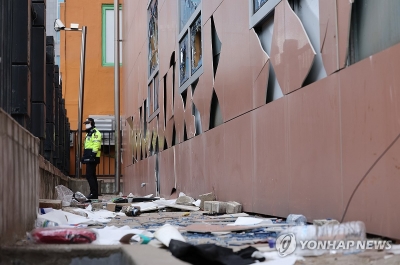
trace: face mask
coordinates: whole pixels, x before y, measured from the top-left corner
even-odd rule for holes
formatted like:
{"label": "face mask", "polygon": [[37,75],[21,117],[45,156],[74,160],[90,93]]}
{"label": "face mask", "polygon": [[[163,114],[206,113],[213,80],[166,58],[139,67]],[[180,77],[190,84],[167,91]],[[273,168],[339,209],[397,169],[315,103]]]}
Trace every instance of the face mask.
{"label": "face mask", "polygon": [[90,129],[92,127],[91,124],[85,124],[86,129]]}

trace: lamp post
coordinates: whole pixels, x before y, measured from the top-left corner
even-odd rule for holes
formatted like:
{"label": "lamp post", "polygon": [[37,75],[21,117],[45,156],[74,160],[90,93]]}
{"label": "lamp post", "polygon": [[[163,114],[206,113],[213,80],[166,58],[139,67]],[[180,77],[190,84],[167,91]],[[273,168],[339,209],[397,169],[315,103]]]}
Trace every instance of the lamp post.
{"label": "lamp post", "polygon": [[120,191],[121,153],[121,149],[120,124],[120,68],[119,70],[120,64],[120,51],[119,46],[120,48],[119,23],[119,0],[114,0],[114,108],[116,125],[115,132],[115,194],[118,194]]}
{"label": "lamp post", "polygon": [[86,47],[86,41],[87,27],[83,26],[79,30],[79,25],[71,23],[71,28],[66,28],[60,19],[56,19],[54,23],[54,29],[57,33],[61,30],[70,31],[78,31],[82,32],[81,54],[80,57],[80,84],[79,88],[78,109],[78,124],[77,147],[77,151],[75,157],[75,175],[77,178],[81,178],[81,165],[80,161],[82,144],[82,131],[83,109],[84,85],[84,80]]}

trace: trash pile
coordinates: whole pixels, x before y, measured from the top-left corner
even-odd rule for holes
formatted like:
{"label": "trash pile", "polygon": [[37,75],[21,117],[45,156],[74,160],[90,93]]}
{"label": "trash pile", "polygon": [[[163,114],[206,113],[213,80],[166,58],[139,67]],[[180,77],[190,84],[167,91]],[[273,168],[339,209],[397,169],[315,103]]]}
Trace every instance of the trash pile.
{"label": "trash pile", "polygon": [[[268,264],[269,261],[278,259],[287,264],[293,264],[304,257],[338,253],[351,254],[363,251],[355,245],[349,246],[351,242],[366,242],[366,230],[363,222],[340,223],[332,219],[314,220],[312,225],[308,224],[306,217],[299,214],[290,214],[285,220],[277,218],[252,215],[242,212],[242,206],[239,202],[231,201],[226,202],[218,201],[214,193],[200,195],[198,201],[181,192],[177,199],[168,200],[150,195],[142,197],[135,196],[131,193],[125,197],[121,195],[107,200],[89,200],[80,192],[74,193],[62,185],[56,187],[58,198],[62,205],[62,209],[40,208],[35,229],[28,234],[28,238],[34,243],[114,245],[125,244],[147,244],[156,247],[167,247],[174,256],[192,264],[206,264],[216,262],[220,264]],[[339,243],[348,244],[343,248],[316,248],[306,244],[322,242]]]}

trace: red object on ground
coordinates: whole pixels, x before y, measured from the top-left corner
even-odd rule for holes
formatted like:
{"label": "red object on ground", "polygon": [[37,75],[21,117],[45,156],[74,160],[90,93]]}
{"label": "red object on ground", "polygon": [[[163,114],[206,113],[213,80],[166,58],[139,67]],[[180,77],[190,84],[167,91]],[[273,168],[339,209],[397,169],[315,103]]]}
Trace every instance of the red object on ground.
{"label": "red object on ground", "polygon": [[48,228],[39,228],[35,229],[30,233],[32,238],[36,243],[71,244],[81,244],[90,243],[96,240],[96,234],[93,230],[78,228],[63,228],[52,227]]}

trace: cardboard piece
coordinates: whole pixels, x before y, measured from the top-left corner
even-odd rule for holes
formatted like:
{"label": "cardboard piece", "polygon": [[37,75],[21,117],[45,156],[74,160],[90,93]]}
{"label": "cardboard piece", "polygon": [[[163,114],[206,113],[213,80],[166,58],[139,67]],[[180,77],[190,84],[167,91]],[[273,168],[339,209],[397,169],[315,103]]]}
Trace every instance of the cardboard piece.
{"label": "cardboard piece", "polygon": [[109,211],[115,212],[116,204],[117,203],[107,203],[106,209]]}
{"label": "cardboard piece", "polygon": [[237,226],[233,225],[229,226],[225,225],[221,225],[199,224],[193,224],[186,227],[183,227],[178,230],[197,233],[205,233],[222,232],[226,232],[243,231],[255,229],[257,228],[272,227],[287,226],[287,224],[264,224],[262,223],[258,225],[253,225]]}
{"label": "cardboard piece", "polygon": [[43,199],[39,199],[39,208],[49,208],[58,209],[62,209],[62,201],[60,200],[53,200]]}

